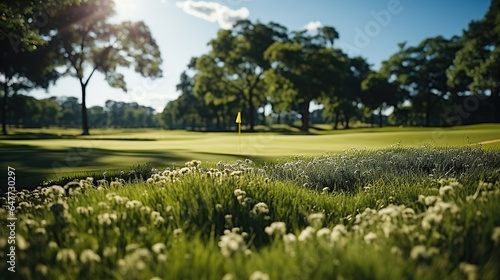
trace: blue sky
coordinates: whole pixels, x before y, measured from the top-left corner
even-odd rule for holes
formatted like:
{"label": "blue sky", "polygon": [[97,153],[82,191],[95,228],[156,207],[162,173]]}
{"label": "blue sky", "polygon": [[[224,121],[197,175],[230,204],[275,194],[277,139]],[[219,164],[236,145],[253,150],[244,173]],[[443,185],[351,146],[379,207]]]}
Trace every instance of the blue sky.
{"label": "blue sky", "polygon": [[[220,28],[229,28],[235,19],[244,18],[265,23],[272,21],[282,24],[290,30],[302,30],[307,26],[311,28],[321,25],[334,26],[340,34],[340,38],[335,45],[351,55],[363,55],[376,70],[383,60],[387,59],[398,50],[397,43],[406,41],[413,46],[426,38],[441,35],[448,38],[454,35],[460,35],[471,20],[482,19],[489,6],[490,0],[445,0],[441,1],[421,0],[312,0],[308,1],[292,0],[227,0],[207,1],[143,0],[115,0],[117,13],[114,21],[131,20],[143,20],[149,27],[162,52],[164,77],[156,80],[144,79],[130,70],[122,71],[125,75],[129,91],[125,93],[120,90],[109,87],[101,74],[92,77],[87,90],[87,106],[104,106],[105,101],[109,99],[127,102],[133,102],[152,107],[161,112],[168,101],[175,99],[179,94],[175,88],[181,74],[191,57],[202,55],[208,51],[207,42],[214,38]],[[49,96],[74,96],[81,99],[80,87],[76,78],[69,77],[58,80],[56,85],[50,87],[48,93],[42,90],[37,90],[29,93],[37,98],[45,98]]]}

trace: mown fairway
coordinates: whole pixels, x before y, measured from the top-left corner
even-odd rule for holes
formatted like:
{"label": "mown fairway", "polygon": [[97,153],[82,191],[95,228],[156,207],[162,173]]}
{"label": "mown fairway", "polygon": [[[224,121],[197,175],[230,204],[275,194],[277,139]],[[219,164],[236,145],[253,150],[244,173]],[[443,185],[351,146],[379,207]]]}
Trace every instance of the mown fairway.
{"label": "mown fairway", "polygon": [[[74,172],[94,170],[101,173],[106,170],[128,171],[133,164],[151,162],[158,168],[164,168],[174,163],[181,167],[186,161],[194,159],[204,162],[232,161],[249,158],[255,162],[274,162],[279,158],[299,155],[314,156],[337,153],[347,149],[376,149],[385,148],[398,143],[403,147],[429,146],[438,147],[446,147],[473,145],[483,141],[500,139],[500,124],[485,124],[455,128],[368,128],[336,131],[321,129],[312,129],[311,134],[305,135],[286,129],[281,133],[265,132],[243,133],[240,147],[237,133],[212,133],[156,130],[93,130],[90,137],[77,136],[81,131],[77,129],[36,129],[10,130],[15,134],[0,138],[0,152],[3,164],[8,164],[18,169],[18,186],[35,184],[47,179],[55,179],[65,176],[71,176]],[[486,149],[493,149],[500,146],[500,141],[482,146]]]}

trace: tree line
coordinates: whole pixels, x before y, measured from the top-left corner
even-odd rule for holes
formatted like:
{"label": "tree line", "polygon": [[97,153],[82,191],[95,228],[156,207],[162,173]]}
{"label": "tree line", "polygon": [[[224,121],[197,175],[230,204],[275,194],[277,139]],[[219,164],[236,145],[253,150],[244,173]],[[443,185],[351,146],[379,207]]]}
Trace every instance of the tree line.
{"label": "tree line", "polygon": [[[14,127],[30,128],[57,127],[75,128],[81,126],[81,109],[82,105],[76,97],[53,97],[42,99],[37,99],[28,95],[18,94],[9,98],[10,106],[18,109],[9,111],[7,115],[7,123]],[[88,109],[88,125],[94,128],[158,128],[162,126],[160,115],[155,113],[153,108],[141,105],[135,102],[120,102],[111,100],[107,100],[104,106],[93,106]]]}
{"label": "tree line", "polygon": [[[252,131],[257,123],[266,123],[265,108],[270,108],[278,123],[282,117],[299,116],[301,121],[301,130],[308,131],[311,121],[331,122],[334,129],[341,123],[348,129],[353,120],[376,122],[381,126],[386,124],[432,126],[449,126],[481,122],[500,122],[500,0],[492,0],[488,11],[483,19],[471,22],[463,34],[447,38],[440,36],[426,38],[414,47],[400,42],[398,51],[382,63],[381,69],[376,70],[362,57],[351,57],[335,46],[339,35],[334,27],[326,26],[313,31],[304,30],[292,31],[274,21],[267,24],[245,20],[237,22],[231,30],[221,29],[209,43],[209,52],[191,59],[177,86],[180,96],[167,104],[163,112],[156,117],[157,125],[172,129],[189,127],[193,129],[228,128],[239,110],[248,129]],[[18,110],[9,106],[8,97],[36,87],[46,88],[64,74],[79,79],[82,95],[80,111],[83,134],[89,134],[88,113],[86,106],[86,87],[95,71],[103,72],[110,86],[128,90],[123,75],[116,71],[122,67],[131,67],[143,76],[154,78],[161,77],[161,57],[158,47],[147,26],[142,22],[109,23],[108,18],[114,14],[114,3],[110,0],[48,0],[42,8],[34,7],[31,1],[22,0],[12,4],[0,4],[11,21],[0,21],[0,28],[7,31],[0,36],[2,62],[0,69],[3,100],[2,115],[4,134],[8,108]],[[50,22],[32,25],[38,15],[45,13],[50,14]],[[313,102],[321,105],[321,109],[311,116],[310,109]],[[99,115],[100,111],[93,110],[90,114]]]}
{"label": "tree line", "polygon": [[[226,123],[235,116],[237,111],[243,111],[249,130],[253,130],[259,110],[263,113],[265,106],[271,106],[273,113],[279,116],[286,112],[297,112],[301,118],[303,131],[307,131],[310,123],[310,105],[312,101],[322,105],[322,120],[333,123],[335,129],[341,120],[348,129],[351,120],[377,119],[380,126],[386,123],[401,125],[448,126],[482,122],[500,122],[500,15],[500,1],[493,0],[487,13],[483,19],[471,22],[462,35],[445,38],[441,36],[427,38],[415,46],[399,43],[399,50],[383,63],[378,71],[373,70],[364,57],[350,57],[334,45],[339,36],[334,27],[322,27],[315,31],[302,30],[289,32],[286,27],[273,22],[266,24],[246,20],[240,21],[230,30],[220,30],[215,38],[208,43],[210,50],[207,54],[192,59],[176,87],[181,93],[178,99],[169,102],[163,112],[165,123],[173,127],[182,123],[216,124]],[[390,109],[392,113],[387,119],[382,115]]]}

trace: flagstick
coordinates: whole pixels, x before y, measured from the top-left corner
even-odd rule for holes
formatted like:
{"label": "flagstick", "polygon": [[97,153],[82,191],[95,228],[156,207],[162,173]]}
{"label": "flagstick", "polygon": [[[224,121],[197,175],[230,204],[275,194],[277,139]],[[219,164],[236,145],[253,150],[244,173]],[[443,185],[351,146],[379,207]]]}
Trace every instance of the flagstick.
{"label": "flagstick", "polygon": [[236,123],[238,123],[239,142],[239,152],[241,155],[241,112],[238,112],[236,120]]}

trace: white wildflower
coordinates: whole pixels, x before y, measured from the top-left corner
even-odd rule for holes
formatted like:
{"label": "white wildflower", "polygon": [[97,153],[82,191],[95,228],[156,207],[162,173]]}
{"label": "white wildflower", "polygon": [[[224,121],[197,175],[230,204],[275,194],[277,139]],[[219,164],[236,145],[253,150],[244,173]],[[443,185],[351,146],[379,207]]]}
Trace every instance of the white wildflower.
{"label": "white wildflower", "polygon": [[478,267],[475,265],[469,263],[463,262],[459,264],[459,266],[460,270],[466,275],[468,280],[474,280],[478,279]]}
{"label": "white wildflower", "polygon": [[56,256],[56,260],[61,262],[63,263],[72,264],[76,263],[76,259],[77,259],[75,252],[71,249],[64,248],[60,250],[59,250]]}
{"label": "white wildflower", "polygon": [[364,241],[368,244],[372,243],[377,237],[376,233],[370,232],[364,236]]}
{"label": "white wildflower", "polygon": [[255,204],[252,210],[252,213],[257,216],[264,215],[268,214],[269,212],[268,206],[264,202],[260,202],[256,204]]}
{"label": "white wildflower", "polygon": [[282,236],[286,234],[286,224],[283,222],[272,222],[271,225],[265,228],[265,232],[270,236],[276,235],[277,236]]}
{"label": "white wildflower", "polygon": [[166,247],[164,243],[158,242],[160,243],[155,243],[152,247],[152,251],[157,254],[161,254],[166,252]]}
{"label": "white wildflower", "polygon": [[250,275],[249,280],[268,280],[271,278],[267,274],[260,271],[255,271]]}
{"label": "white wildflower", "polygon": [[500,245],[500,227],[495,227],[493,230],[493,232],[491,236],[491,240],[496,244],[494,245]]}
{"label": "white wildflower", "polygon": [[311,213],[307,218],[308,224],[316,228],[320,228],[323,224],[323,219],[324,221],[325,215],[322,213]]}
{"label": "white wildflower", "polygon": [[225,230],[224,235],[221,236],[218,245],[221,249],[222,256],[229,257],[239,253],[244,253],[247,249],[243,236],[234,231]]}
{"label": "white wildflower", "polygon": [[80,255],[80,259],[82,263],[87,264],[91,264],[100,262],[101,260],[100,256],[92,251],[91,249],[85,249]]}
{"label": "white wildflower", "polygon": [[302,242],[314,239],[314,236],[316,232],[316,230],[314,227],[308,226],[299,234],[298,239],[298,240]]}

